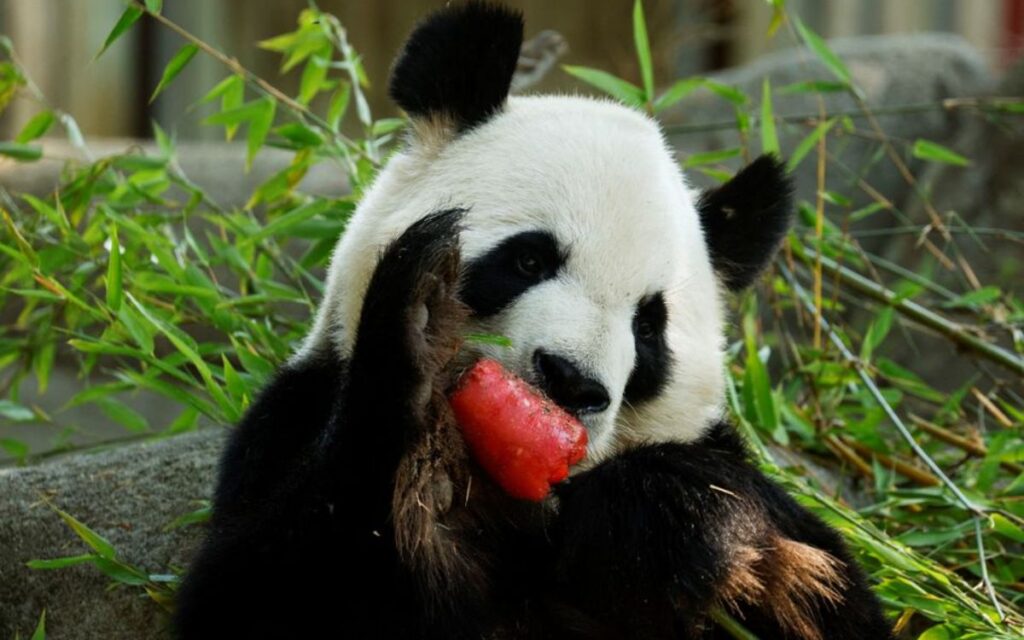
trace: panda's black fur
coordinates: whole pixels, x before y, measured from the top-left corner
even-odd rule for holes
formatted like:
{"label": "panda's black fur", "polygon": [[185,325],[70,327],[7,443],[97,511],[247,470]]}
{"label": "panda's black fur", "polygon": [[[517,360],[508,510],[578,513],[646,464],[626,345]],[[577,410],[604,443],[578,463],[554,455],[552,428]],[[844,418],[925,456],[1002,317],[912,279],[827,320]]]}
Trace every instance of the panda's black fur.
{"label": "panda's black fur", "polygon": [[[382,255],[365,294],[352,354],[342,360],[325,348],[283,367],[246,413],[223,454],[208,535],[179,592],[174,627],[178,638],[728,638],[709,615],[716,606],[730,612],[761,638],[853,639],[890,637],[890,629],[861,572],[836,533],[804,509],[753,465],[733,426],[719,422],[693,443],[661,442],[632,446],[555,487],[556,499],[544,504],[518,503],[499,492],[471,462],[444,398],[453,381],[461,322],[514,299],[516,283],[473,282],[474,264],[460,265],[458,236],[463,212],[453,209],[429,215],[407,229]],[[494,6],[472,3],[441,11],[418,28],[393,74],[392,95],[413,115],[441,114],[461,130],[476,126],[502,107],[523,30],[520,15]],[[748,284],[768,262],[789,223],[789,184],[778,161],[763,159],[702,200],[700,210],[712,259],[726,284],[735,290]],[[651,357],[649,370],[631,383],[635,400],[658,393],[669,353]],[[465,75],[435,69],[440,65],[468,66]]]}

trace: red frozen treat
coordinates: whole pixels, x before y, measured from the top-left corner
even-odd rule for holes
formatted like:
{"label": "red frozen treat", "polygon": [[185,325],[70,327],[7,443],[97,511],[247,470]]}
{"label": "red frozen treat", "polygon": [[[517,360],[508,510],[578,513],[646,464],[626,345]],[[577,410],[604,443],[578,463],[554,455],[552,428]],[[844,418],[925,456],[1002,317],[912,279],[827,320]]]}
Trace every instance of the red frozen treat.
{"label": "red frozen treat", "polygon": [[525,382],[506,370],[496,361],[485,359],[478,362],[464,374],[449,399],[464,437],[475,459],[500,487],[514,498],[537,501],[543,500],[549,492],[551,485],[567,478],[570,466],[579,462],[586,454],[587,432],[579,421]]}

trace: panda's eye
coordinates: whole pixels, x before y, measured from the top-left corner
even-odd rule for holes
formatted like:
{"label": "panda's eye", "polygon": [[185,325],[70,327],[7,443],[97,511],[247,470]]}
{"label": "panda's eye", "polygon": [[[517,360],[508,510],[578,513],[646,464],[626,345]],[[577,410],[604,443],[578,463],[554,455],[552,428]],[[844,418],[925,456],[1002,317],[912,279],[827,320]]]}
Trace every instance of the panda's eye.
{"label": "panda's eye", "polygon": [[672,354],[667,342],[668,310],[663,293],[659,292],[645,297],[638,302],[633,319],[632,328],[635,336],[636,356],[634,367],[625,390],[625,399],[633,404],[656,397],[663,388],[669,379],[672,363]]}
{"label": "panda's eye", "polygon": [[542,275],[544,271],[544,266],[543,262],[537,254],[531,251],[523,251],[516,257],[516,268],[520,275],[530,278],[536,278]]}
{"label": "panda's eye", "polygon": [[547,231],[532,230],[517,233],[508,237],[485,253],[471,260],[467,265],[460,289],[460,296],[476,317],[488,317],[497,314],[534,286],[555,277],[568,259],[568,250],[561,250],[555,237]]}
{"label": "panda's eye", "polygon": [[660,293],[641,301],[636,310],[633,320],[633,331],[636,339],[642,343],[654,344],[660,337],[666,324],[667,313],[663,298]]}

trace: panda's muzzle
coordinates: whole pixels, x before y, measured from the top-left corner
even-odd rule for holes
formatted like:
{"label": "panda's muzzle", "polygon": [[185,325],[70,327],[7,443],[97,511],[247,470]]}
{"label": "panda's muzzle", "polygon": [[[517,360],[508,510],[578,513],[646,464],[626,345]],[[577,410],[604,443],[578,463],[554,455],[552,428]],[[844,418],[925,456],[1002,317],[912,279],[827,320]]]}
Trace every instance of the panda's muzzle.
{"label": "panda's muzzle", "polygon": [[577,366],[565,358],[537,349],[534,354],[533,361],[538,386],[553,400],[569,412],[579,416],[601,413],[610,406],[610,398],[606,388],[600,382],[583,374]]}

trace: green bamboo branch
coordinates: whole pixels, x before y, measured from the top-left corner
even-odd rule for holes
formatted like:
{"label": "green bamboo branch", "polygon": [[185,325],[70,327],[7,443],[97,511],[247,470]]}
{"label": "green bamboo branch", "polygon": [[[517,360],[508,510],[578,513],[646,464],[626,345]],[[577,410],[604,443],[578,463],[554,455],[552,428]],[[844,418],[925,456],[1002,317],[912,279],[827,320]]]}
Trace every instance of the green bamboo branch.
{"label": "green bamboo branch", "polygon": [[332,131],[325,120],[305,106],[281,91],[269,82],[245,67],[235,58],[228,56],[160,13],[152,11],[137,0],[133,0],[132,5],[141,10],[165,27],[196,46],[206,54],[219,62],[261,92],[282,104],[300,120],[316,128],[339,143],[342,148],[360,156],[366,156],[377,164],[355,142],[340,132]]}
{"label": "green bamboo branch", "polygon": [[720,608],[717,607],[711,610],[711,617],[718,626],[736,640],[758,640],[758,637],[747,629],[733,617]]}
{"label": "green bamboo branch", "polygon": [[964,326],[910,300],[902,299],[893,291],[851,270],[824,256],[820,256],[812,249],[795,247],[794,254],[812,269],[819,257],[822,269],[857,293],[867,296],[881,303],[891,306],[902,315],[942,335],[958,345],[1010,370],[1020,376],[1024,376],[1024,358],[995,344],[971,334]]}
{"label": "green bamboo branch", "polygon": [[[823,314],[820,319],[823,331],[842,356],[854,369],[868,391],[885,413],[904,440],[918,457],[971,516],[975,526],[978,556],[984,585],[990,600],[999,616],[999,621],[1005,623],[1007,618],[987,571],[985,550],[981,533],[981,520],[988,518],[984,508],[976,504],[967,497],[958,486],[938,465],[935,461],[918,443],[909,429],[882,394],[862,361],[854,355]],[[790,270],[782,264],[780,268],[784,278],[792,288],[797,298],[804,306],[809,313],[815,313],[815,308],[807,293]],[[821,256],[823,265],[825,259]]]}

